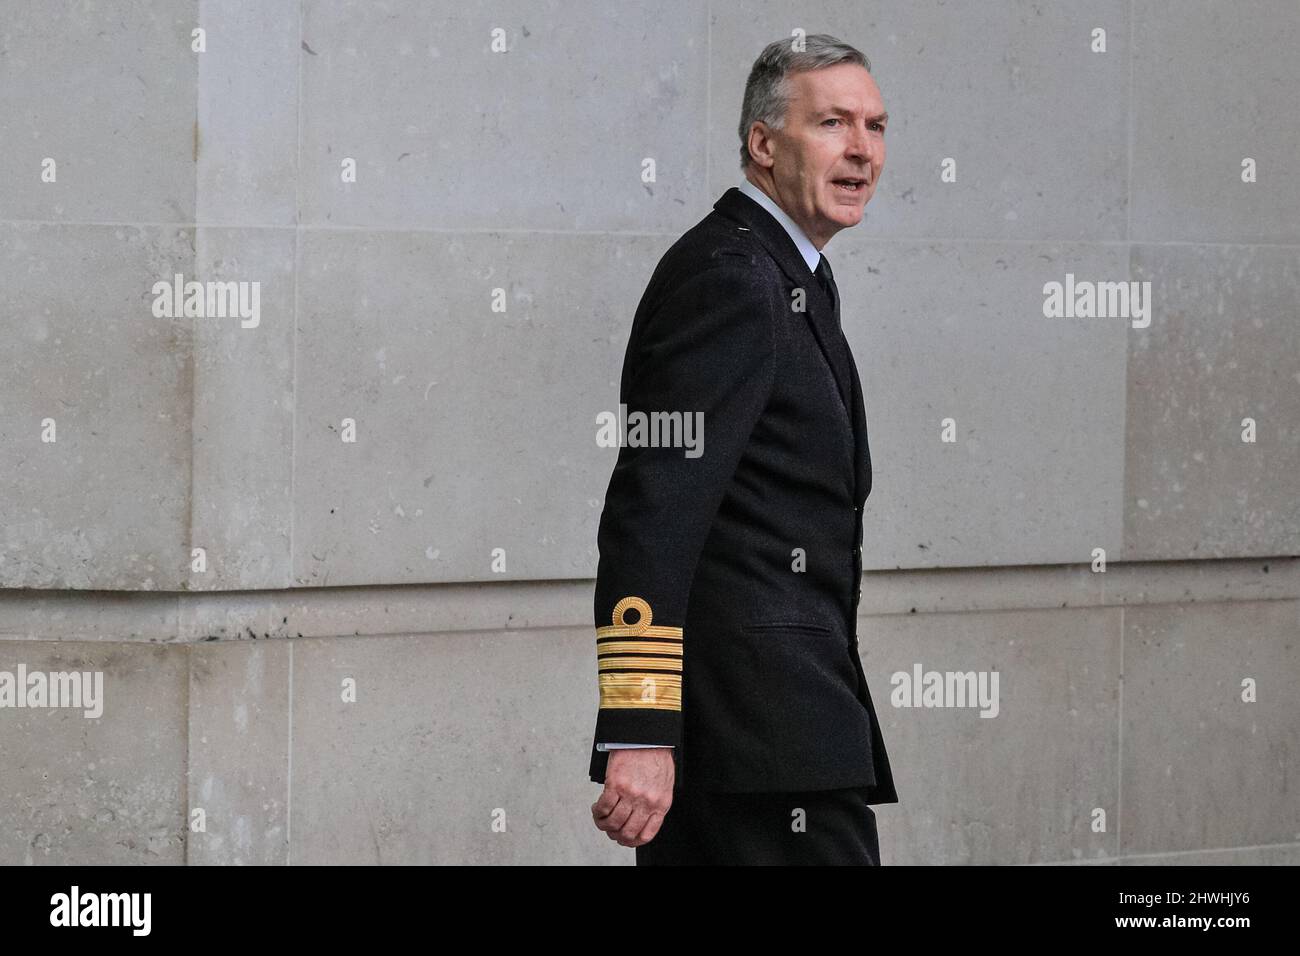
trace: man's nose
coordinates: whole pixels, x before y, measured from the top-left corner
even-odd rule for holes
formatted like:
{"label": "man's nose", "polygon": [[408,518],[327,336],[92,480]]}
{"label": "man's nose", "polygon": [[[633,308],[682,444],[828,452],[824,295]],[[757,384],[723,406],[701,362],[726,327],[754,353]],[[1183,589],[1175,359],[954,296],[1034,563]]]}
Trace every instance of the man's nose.
{"label": "man's nose", "polygon": [[848,144],[847,158],[860,162],[869,163],[874,161],[875,143],[870,133],[862,128],[855,127],[854,133]]}

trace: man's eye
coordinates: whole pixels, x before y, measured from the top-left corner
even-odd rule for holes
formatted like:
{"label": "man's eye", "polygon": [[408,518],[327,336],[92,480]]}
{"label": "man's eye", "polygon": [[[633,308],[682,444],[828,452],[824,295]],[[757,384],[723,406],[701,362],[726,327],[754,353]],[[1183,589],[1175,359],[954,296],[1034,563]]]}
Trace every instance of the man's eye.
{"label": "man's eye", "polygon": [[827,123],[842,122],[837,118],[831,118],[824,121],[823,126]]}

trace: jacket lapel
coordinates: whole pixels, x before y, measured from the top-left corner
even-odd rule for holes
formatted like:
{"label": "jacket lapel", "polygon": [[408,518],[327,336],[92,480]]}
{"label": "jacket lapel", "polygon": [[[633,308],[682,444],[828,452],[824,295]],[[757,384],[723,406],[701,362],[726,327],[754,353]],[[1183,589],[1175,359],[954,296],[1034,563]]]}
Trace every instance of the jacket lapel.
{"label": "jacket lapel", "polygon": [[836,328],[835,307],[816,277],[808,267],[793,240],[782,226],[768,212],[733,186],[713,205],[716,210],[738,221],[755,235],[794,285],[805,289],[805,315],[833,377],[841,386],[841,396],[849,391],[840,380],[831,351]]}
{"label": "jacket lapel", "polygon": [[[839,302],[832,302],[804,260],[793,240],[782,226],[764,209],[733,186],[714,205],[714,209],[736,221],[753,233],[794,285],[805,288],[805,315],[833,377],[840,382],[831,350],[836,337],[843,335],[839,330]],[[871,470],[863,398],[856,364],[845,340],[844,344],[850,378],[848,411],[855,443],[855,502],[860,506],[868,495],[871,483]]]}

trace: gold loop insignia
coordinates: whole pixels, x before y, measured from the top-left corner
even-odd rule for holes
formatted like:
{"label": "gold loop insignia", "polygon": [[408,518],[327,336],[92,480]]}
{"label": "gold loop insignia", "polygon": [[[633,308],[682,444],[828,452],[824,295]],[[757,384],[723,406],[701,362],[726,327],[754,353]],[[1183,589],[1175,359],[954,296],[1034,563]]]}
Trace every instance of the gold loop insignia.
{"label": "gold loop insignia", "polygon": [[[614,627],[629,628],[629,637],[641,634],[650,627],[652,619],[652,613],[649,603],[641,597],[629,596],[622,599],[614,606],[612,618]],[[629,624],[624,619],[624,613],[630,609],[635,609],[639,614],[639,619],[634,623]]]}
{"label": "gold loop insignia", "polygon": [[[596,635],[599,642],[621,638],[640,638],[644,640],[667,640],[675,643],[676,647],[664,649],[678,652],[679,656],[683,632],[682,627],[657,624],[652,624],[653,615],[649,602],[638,596],[627,596],[616,603],[612,615],[613,624],[596,627]],[[630,609],[634,609],[641,615],[635,623],[625,623],[625,612]]]}

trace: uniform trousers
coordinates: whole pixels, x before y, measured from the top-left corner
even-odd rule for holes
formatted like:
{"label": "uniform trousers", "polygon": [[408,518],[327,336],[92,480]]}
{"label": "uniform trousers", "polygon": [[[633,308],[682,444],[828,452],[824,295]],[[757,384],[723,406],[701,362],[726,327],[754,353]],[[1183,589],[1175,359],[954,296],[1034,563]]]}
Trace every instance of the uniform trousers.
{"label": "uniform trousers", "polygon": [[817,791],[750,793],[716,793],[679,789],[655,839],[634,849],[638,865],[880,865],[876,820],[864,787]]}

